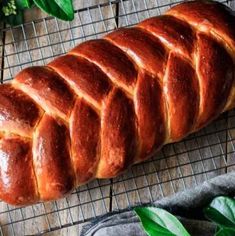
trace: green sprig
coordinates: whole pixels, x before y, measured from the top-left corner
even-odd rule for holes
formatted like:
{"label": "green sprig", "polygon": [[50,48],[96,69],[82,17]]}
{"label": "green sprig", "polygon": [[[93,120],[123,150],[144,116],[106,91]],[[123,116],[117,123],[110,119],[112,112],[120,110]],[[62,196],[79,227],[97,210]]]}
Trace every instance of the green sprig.
{"label": "green sprig", "polygon": [[16,5],[14,0],[11,0],[7,3],[8,4],[2,7],[2,11],[6,17],[7,16],[12,15],[16,15],[17,13],[16,8],[17,10]]}

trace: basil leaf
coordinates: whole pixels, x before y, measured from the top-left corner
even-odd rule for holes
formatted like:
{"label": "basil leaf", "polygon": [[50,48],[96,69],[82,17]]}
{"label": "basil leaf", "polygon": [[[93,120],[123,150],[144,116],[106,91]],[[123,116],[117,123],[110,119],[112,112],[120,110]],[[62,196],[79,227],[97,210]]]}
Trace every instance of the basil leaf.
{"label": "basil leaf", "polygon": [[146,233],[150,236],[162,235],[163,236],[190,236],[189,234],[177,218],[165,210],[159,208],[151,207],[138,207],[134,209],[140,220]]}
{"label": "basil leaf", "polygon": [[31,8],[33,4],[33,0],[16,0],[16,5],[18,9],[20,9]]}
{"label": "basil leaf", "polygon": [[72,0],[55,0],[56,4],[67,14],[69,20],[73,20],[74,18],[74,11],[73,7]]}
{"label": "basil leaf", "polygon": [[217,197],[212,201],[208,207],[204,209],[205,216],[209,219],[213,221],[223,227],[234,228],[235,228],[235,200],[231,198],[225,197]]}
{"label": "basil leaf", "polygon": [[214,235],[217,236],[234,236],[235,234],[235,229],[227,228],[222,228]]}
{"label": "basil leaf", "polygon": [[150,222],[143,220],[142,223],[142,225],[144,229],[148,236],[162,235],[165,236],[176,236],[173,234],[168,230],[160,226],[161,225],[156,226],[156,224],[154,222],[150,221]]}
{"label": "basil leaf", "polygon": [[[36,5],[42,10],[51,15],[63,20],[68,21],[73,20],[74,18],[74,13],[72,4],[71,0],[64,0],[66,1],[58,0],[33,0]],[[59,3],[59,4],[57,3],[58,1]],[[70,1],[70,5],[69,3]]]}

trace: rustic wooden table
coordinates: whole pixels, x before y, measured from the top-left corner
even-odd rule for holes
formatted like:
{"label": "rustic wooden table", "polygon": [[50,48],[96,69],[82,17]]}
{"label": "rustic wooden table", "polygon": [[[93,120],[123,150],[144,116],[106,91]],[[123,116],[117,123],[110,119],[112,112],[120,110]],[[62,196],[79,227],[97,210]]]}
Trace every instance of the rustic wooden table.
{"label": "rustic wooden table", "polygon": [[[73,195],[66,200],[58,201],[55,206],[49,203],[37,206],[33,209],[40,212],[42,207],[49,214],[32,221],[26,218],[33,214],[28,208],[17,212],[13,210],[12,213],[1,214],[1,212],[8,211],[10,207],[5,204],[0,205],[0,223],[9,222],[9,214],[10,216],[10,221],[22,221],[18,224],[13,224],[13,231],[11,227],[3,227],[4,235],[12,235],[12,231],[16,235],[29,235],[32,230],[36,227],[40,229],[46,229],[58,224],[63,225],[69,222],[76,222],[78,215],[84,214],[83,218],[89,218],[95,215],[99,215],[117,209],[121,209],[139,202],[148,202],[164,196],[171,195],[178,191],[194,186],[208,178],[233,170],[233,167],[227,168],[227,163],[234,164],[232,157],[235,151],[233,147],[235,134],[234,125],[234,111],[229,115],[225,115],[220,119],[207,128],[198,133],[198,136],[193,136],[179,144],[169,145],[158,155],[158,159],[133,167],[129,172],[122,176],[113,180],[104,180],[99,182],[95,181],[85,187],[81,187],[79,199],[80,203],[89,199],[89,204],[84,204],[83,211],[77,205],[77,199],[72,199],[77,195]],[[113,19],[84,27],[81,31],[72,30],[70,31],[65,30],[59,34],[53,32],[55,28],[63,30],[65,23],[58,21],[50,20],[23,27],[27,35],[24,35],[20,29],[7,30],[1,33],[0,59],[1,75],[1,81],[4,81],[13,76],[21,69],[31,65],[44,64],[51,60],[52,57],[64,53],[74,46],[74,43],[79,43],[81,40],[71,41],[71,31],[73,35],[82,34],[87,39],[94,37],[94,32],[100,37],[104,31],[111,30],[116,27],[117,22]],[[156,3],[164,5],[158,14],[164,11],[170,1],[161,1],[147,0],[145,1],[134,1],[136,4],[114,5],[105,7],[96,11],[85,12],[85,14],[76,15],[75,20],[70,24],[70,28],[90,20],[94,21],[100,14],[105,19],[109,19],[116,15],[124,16],[119,18],[118,26],[135,23],[137,21],[147,17],[146,11],[124,17],[129,11],[132,12],[140,8],[144,9],[147,1],[148,6],[154,6]],[[48,233],[45,235],[79,235],[82,224],[79,224]],[[47,16],[38,9],[34,9],[26,12],[26,21],[29,22],[46,17]],[[84,0],[74,1],[76,10],[89,6],[108,1],[92,0],[88,1]],[[63,209],[58,213],[51,214],[59,209]],[[76,206],[71,209],[67,210],[68,206]],[[65,43],[58,44],[58,40]],[[234,1],[230,3],[235,7]]]}

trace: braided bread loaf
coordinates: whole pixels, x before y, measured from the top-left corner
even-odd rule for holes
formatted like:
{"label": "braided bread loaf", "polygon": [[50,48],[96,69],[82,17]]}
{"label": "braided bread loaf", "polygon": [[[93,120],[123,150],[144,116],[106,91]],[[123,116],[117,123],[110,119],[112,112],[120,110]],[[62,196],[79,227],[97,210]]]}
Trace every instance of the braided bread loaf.
{"label": "braided bread loaf", "polygon": [[89,41],[78,45],[66,55],[56,59],[46,66],[31,67],[21,71],[11,83],[0,86],[0,199],[15,205],[24,205],[61,198],[77,186],[96,178],[112,178],[126,170],[130,165],[145,160],[155,151],[160,149],[164,144],[180,140],[190,133],[202,128],[221,113],[235,107],[235,65],[235,17],[230,10],[218,3],[206,2],[187,2],[172,8],[165,15],[148,19],[129,29],[118,29],[102,39]]}

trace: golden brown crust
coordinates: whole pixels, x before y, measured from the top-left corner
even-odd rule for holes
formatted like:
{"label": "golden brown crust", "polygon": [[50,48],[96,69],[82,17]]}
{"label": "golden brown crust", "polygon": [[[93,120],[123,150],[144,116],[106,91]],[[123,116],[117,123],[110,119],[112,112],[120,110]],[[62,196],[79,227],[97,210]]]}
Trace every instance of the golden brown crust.
{"label": "golden brown crust", "polygon": [[16,137],[6,137],[0,140],[0,196],[1,199],[11,204],[18,205],[26,205],[34,203],[39,200],[35,178],[32,165],[32,146],[30,142],[22,138]]}
{"label": "golden brown crust", "polygon": [[109,92],[111,87],[107,77],[105,73],[104,73],[92,63],[83,58],[72,55],[66,55],[57,58],[48,65],[58,72],[76,92],[76,93],[86,97],[89,99],[92,99],[91,103],[95,103],[97,107],[100,108],[102,100]]}
{"label": "golden brown crust", "polygon": [[15,77],[14,82],[15,86],[21,89],[26,92],[30,96],[48,113],[55,114],[64,119],[68,119],[74,104],[74,96],[71,90],[61,77],[52,70],[47,67],[42,67],[36,66],[38,67],[31,67],[23,70]]}
{"label": "golden brown crust", "polygon": [[139,67],[161,78],[163,74],[164,65],[167,55],[166,51],[163,45],[157,38],[152,36],[152,35],[145,32],[139,28],[121,28],[107,35],[105,38],[111,41],[115,45],[120,48],[134,60]]}
{"label": "golden brown crust", "polygon": [[197,122],[196,129],[200,128],[204,126],[210,121],[216,117],[221,113],[226,102],[230,91],[232,83],[234,79],[234,65],[231,57],[221,44],[214,39],[202,33],[201,32],[198,36],[197,50],[196,55],[197,73],[199,81],[200,91],[200,111]]}
{"label": "golden brown crust", "polygon": [[103,111],[101,117],[101,155],[96,176],[98,178],[109,178],[115,176],[123,171],[132,163],[136,153],[136,140],[135,119],[134,108],[132,103],[120,89],[114,89],[110,94],[107,99],[104,105]]}
{"label": "golden brown crust", "polygon": [[70,142],[69,133],[66,127],[61,120],[56,120],[52,117],[45,114],[42,119],[38,127],[35,132],[33,140],[33,161],[40,199],[44,201],[51,200],[59,198],[72,191],[74,187],[75,181],[73,167],[70,157]]}
{"label": "golden brown crust", "polygon": [[183,3],[176,6],[170,9],[166,14],[174,16],[183,20],[191,24],[198,29],[204,31],[205,33],[209,33],[211,31],[215,32],[217,37],[220,37],[234,49],[235,45],[235,19],[234,14],[231,9],[225,6],[220,3],[212,1],[193,1]]}
{"label": "golden brown crust", "polygon": [[163,83],[164,83],[164,89],[166,101],[168,109],[169,131],[169,139],[172,141],[176,141],[181,139],[187,135],[191,131],[194,124],[196,120],[198,114],[199,98],[199,90],[198,83],[195,72],[191,65],[180,56],[179,56],[173,52],[169,56],[167,67]]}
{"label": "golden brown crust", "polygon": [[11,84],[5,84],[1,85],[0,92],[0,131],[4,132],[5,131],[22,135],[23,136],[31,137],[35,126],[42,115],[42,111],[39,106],[34,103],[32,99],[25,94],[20,90],[13,88]]}
{"label": "golden brown crust", "polygon": [[77,181],[76,181],[79,185],[88,181],[93,177],[100,157],[100,118],[92,108],[90,108],[88,104],[82,99],[78,99],[73,110],[70,121],[70,132],[71,140],[73,140],[71,148],[72,150],[72,157]]}
{"label": "golden brown crust", "polygon": [[181,53],[185,56],[191,58],[194,49],[194,45],[195,37],[193,29],[185,22],[177,19],[177,18],[170,16],[166,15],[162,15],[164,16],[153,17],[143,21],[138,26],[152,34],[159,39],[161,42],[172,50],[176,51],[177,53]]}
{"label": "golden brown crust", "polygon": [[62,197],[75,187],[96,178],[112,178],[123,172],[131,165],[149,157],[164,144],[179,140],[202,127],[215,118],[222,112],[235,107],[235,16],[221,4],[204,1],[195,1],[176,5],[163,16],[153,17],[129,29],[120,29],[109,34],[103,39],[88,41],[77,46],[66,55],[58,58],[46,66],[27,68],[20,72],[10,85],[0,85],[0,198],[12,204],[23,205],[41,201],[53,200]]}
{"label": "golden brown crust", "polygon": [[157,78],[148,74],[144,71],[139,73],[134,100],[135,102],[135,109],[137,120],[137,124],[139,135],[140,141],[140,148],[141,152],[139,155],[138,159],[142,160],[147,157],[153,150],[157,150],[162,146],[165,141],[166,136],[165,115],[165,107],[163,93],[160,85]]}
{"label": "golden brown crust", "polygon": [[[118,83],[118,85],[122,87],[128,91],[132,91],[134,87],[136,82],[137,73],[132,63],[126,55],[122,53],[122,51],[105,40],[103,38],[98,40],[92,40],[81,44],[74,48],[69,54],[72,54],[84,57],[97,65],[114,83]],[[125,70],[122,69],[125,68]]]}

